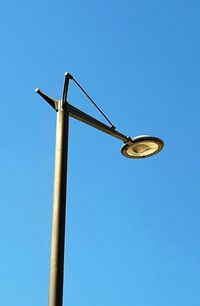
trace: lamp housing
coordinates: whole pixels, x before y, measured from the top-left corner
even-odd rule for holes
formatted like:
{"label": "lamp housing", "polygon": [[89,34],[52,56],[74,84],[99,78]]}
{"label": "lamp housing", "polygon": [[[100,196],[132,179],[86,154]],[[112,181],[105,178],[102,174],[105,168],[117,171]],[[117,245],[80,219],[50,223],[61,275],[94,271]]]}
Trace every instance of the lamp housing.
{"label": "lamp housing", "polygon": [[154,155],[158,153],[163,149],[164,143],[160,138],[152,136],[146,135],[142,135],[132,138],[124,144],[121,148],[121,152],[125,157],[130,158],[136,159],[149,157]]}

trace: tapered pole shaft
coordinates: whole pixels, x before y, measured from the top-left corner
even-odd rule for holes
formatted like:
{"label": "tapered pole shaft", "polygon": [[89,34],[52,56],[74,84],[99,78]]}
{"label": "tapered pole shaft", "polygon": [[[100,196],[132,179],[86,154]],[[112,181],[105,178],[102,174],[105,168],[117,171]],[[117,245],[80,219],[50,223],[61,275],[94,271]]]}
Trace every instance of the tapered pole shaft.
{"label": "tapered pole shaft", "polygon": [[50,270],[49,291],[49,295],[48,306],[62,306],[63,294],[64,259],[65,226],[66,206],[66,194],[67,172],[68,138],[69,116],[68,109],[68,105],[66,102],[66,96],[68,85],[69,80],[65,79],[65,82],[63,94],[63,99],[58,102],[58,106],[56,128],[55,160],[54,177],[54,188],[53,203],[52,226],[51,251],[50,262]]}

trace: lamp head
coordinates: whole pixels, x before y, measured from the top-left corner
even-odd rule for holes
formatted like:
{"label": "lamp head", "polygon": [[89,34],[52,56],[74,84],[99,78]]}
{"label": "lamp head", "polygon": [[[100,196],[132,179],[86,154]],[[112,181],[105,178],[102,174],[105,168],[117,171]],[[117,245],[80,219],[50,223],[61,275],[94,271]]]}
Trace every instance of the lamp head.
{"label": "lamp head", "polygon": [[143,135],[132,138],[124,144],[121,148],[121,152],[125,157],[137,159],[140,158],[144,158],[152,156],[158,153],[163,149],[164,143],[160,138],[152,136],[144,135]]}

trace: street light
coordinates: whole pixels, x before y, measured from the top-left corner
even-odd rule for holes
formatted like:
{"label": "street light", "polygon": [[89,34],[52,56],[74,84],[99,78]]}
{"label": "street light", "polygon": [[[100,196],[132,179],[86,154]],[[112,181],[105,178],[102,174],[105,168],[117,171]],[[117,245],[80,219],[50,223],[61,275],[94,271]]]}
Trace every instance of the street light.
{"label": "street light", "polygon": [[[36,92],[52,106],[57,111],[56,132],[55,157],[54,178],[54,189],[53,202],[52,225],[51,251],[50,262],[50,269],[49,292],[48,306],[62,306],[63,294],[64,253],[65,227],[66,203],[66,193],[67,171],[68,139],[69,117],[76,119],[116,138],[124,142],[124,144],[121,149],[122,154],[126,157],[131,158],[141,158],[151,156],[158,153],[163,147],[163,141],[157,137],[147,136],[140,136],[132,138],[128,137],[117,131],[115,127],[103,113],[100,109],[70,73],[65,73],[64,85],[61,99],[57,100],[43,93],[40,89],[36,89]],[[69,83],[70,80],[73,80],[101,113],[104,117],[111,125],[111,127],[103,123],[78,109],[67,102],[67,95]]]}

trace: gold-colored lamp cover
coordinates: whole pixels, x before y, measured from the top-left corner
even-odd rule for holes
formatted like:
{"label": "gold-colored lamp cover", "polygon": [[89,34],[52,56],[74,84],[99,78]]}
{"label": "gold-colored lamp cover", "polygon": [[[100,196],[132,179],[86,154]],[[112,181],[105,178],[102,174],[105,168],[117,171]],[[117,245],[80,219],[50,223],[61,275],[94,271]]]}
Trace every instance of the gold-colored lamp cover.
{"label": "gold-colored lamp cover", "polygon": [[121,153],[126,157],[131,158],[142,158],[149,157],[158,153],[161,151],[164,145],[163,141],[160,138],[152,136],[145,135],[141,135],[133,138],[130,138],[130,141],[129,141],[123,145],[121,149]]}

